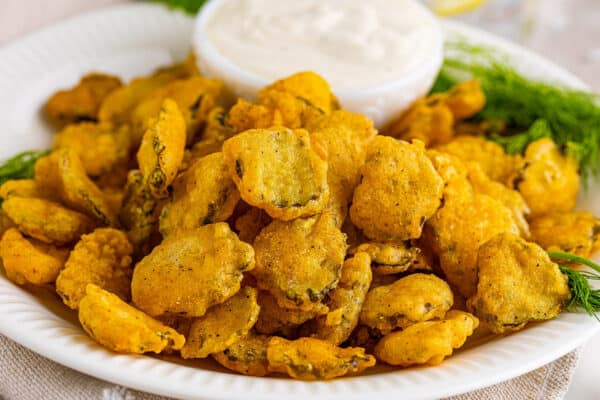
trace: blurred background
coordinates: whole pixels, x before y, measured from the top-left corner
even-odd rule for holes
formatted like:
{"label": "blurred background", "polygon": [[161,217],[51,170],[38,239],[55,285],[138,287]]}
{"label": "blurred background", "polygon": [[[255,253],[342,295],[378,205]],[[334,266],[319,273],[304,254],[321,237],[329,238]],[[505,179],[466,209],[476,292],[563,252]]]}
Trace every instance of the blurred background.
{"label": "blurred background", "polygon": [[[533,49],[568,69],[592,86],[595,91],[600,93],[600,0],[422,0],[429,6],[447,18],[460,20],[500,35]],[[109,5],[129,2],[133,0],[0,0],[0,45],[20,35],[68,16]]]}

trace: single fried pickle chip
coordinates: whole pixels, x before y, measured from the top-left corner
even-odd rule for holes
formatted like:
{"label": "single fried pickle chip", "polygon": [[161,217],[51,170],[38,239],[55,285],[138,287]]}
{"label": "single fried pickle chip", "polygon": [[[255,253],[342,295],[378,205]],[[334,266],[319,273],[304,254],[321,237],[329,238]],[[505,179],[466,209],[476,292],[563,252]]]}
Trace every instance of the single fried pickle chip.
{"label": "single fried pickle chip", "polygon": [[191,229],[204,225],[227,220],[232,214],[235,207],[240,198],[239,193],[230,175],[222,153],[218,152],[196,160],[189,168],[174,181],[173,185],[172,200],[163,209],[160,218],[160,231],[164,237],[178,229]]}
{"label": "single fried pickle chip", "polygon": [[86,293],[80,302],[79,313],[79,321],[86,332],[95,340],[102,345],[116,352],[123,353],[136,353],[140,354],[148,352],[160,353],[165,350],[178,350],[182,348],[185,342],[185,338],[172,328],[166,326],[126,303],[119,297],[93,284],[87,284]]}
{"label": "single fried pickle chip", "polygon": [[222,352],[213,354],[212,357],[221,365],[231,370],[245,375],[262,377],[268,375],[268,369],[267,350],[270,336],[256,334],[251,331],[245,336]]}
{"label": "single fried pickle chip", "polygon": [[545,215],[534,218],[530,221],[531,235],[532,240],[548,251],[560,251],[575,254],[585,258],[589,257],[592,252],[600,247],[600,219],[597,217],[585,211],[573,211],[571,212],[558,212]]}
{"label": "single fried pickle chip", "polygon": [[375,347],[374,352],[378,359],[392,365],[404,367],[415,365],[427,365],[434,366],[439,364],[456,349],[462,347],[466,340],[479,325],[477,318],[466,312],[450,310],[442,320],[420,322],[410,326],[403,330],[384,336]]}
{"label": "single fried pickle chip", "polygon": [[271,217],[286,220],[313,215],[323,210],[329,197],[329,189],[327,183],[327,167],[326,156],[320,147],[311,141],[309,134],[303,130],[292,130],[280,127],[265,129],[254,129],[246,131],[227,140],[223,146],[223,154],[231,175],[239,190],[242,198],[248,203],[265,210]]}
{"label": "single fried pickle chip", "polygon": [[28,283],[35,285],[42,285],[54,282],[65,262],[69,253],[69,248],[61,248],[46,244],[33,239],[26,239],[16,228],[10,228],[1,236],[0,245],[0,258],[8,279],[20,285]]}
{"label": "single fried pickle chip", "polygon": [[60,245],[71,243],[79,239],[82,234],[89,232],[94,229],[95,225],[93,221],[85,215],[75,211],[68,209],[57,203],[42,199],[12,196],[2,202],[2,206],[3,214],[25,234],[46,243],[50,243]]}
{"label": "single fried pickle chip", "polygon": [[313,338],[302,338],[291,341],[274,336],[269,342],[267,352],[269,371],[284,373],[296,379],[311,380],[333,379],[351,373],[358,373],[374,365],[376,361],[374,357],[365,353],[363,348],[340,348],[326,341]]}
{"label": "single fried pickle chip", "polygon": [[254,252],[251,246],[239,240],[226,223],[217,223],[190,230],[177,231],[167,237],[136,265],[131,285],[133,303],[142,310],[152,316],[159,316],[166,313],[189,317],[202,317],[209,307],[222,303],[239,291],[244,271],[254,269]]}
{"label": "single fried pickle chip", "polygon": [[172,99],[164,99],[157,118],[148,123],[148,128],[144,134],[137,155],[137,161],[145,183],[154,197],[163,198],[167,196],[167,188],[175,178],[183,159],[186,140],[186,128],[184,119],[178,106]]}
{"label": "single fried pickle chip", "polygon": [[93,232],[83,236],[69,255],[64,268],[60,273],[56,281],[56,291],[66,305],[73,309],[77,309],[81,300],[84,296],[88,284],[92,283],[116,295],[127,302],[130,297],[130,284],[132,272],[131,263],[131,256],[133,249],[124,232],[111,228],[99,228]]}
{"label": "single fried pickle chip", "polygon": [[362,251],[370,256],[372,268],[372,273],[380,275],[390,275],[423,268],[428,270],[427,265],[420,263],[416,263],[421,252],[419,248],[412,245],[409,240],[404,242],[371,242],[363,243],[350,250],[350,254],[357,254]]}
{"label": "single fried pickle chip", "polygon": [[260,313],[256,324],[254,328],[258,333],[267,334],[273,334],[288,329],[296,328],[303,323],[319,315],[327,313],[328,309],[326,305],[318,304],[312,309],[307,311],[295,308],[291,309],[282,307],[278,304],[277,299],[267,291],[260,291],[258,298],[258,302],[260,306]]}
{"label": "single fried pickle chip", "polygon": [[346,252],[345,236],[337,227],[334,219],[328,212],[308,218],[301,218],[291,221],[283,221],[275,220],[261,231],[253,243],[256,254],[256,267],[251,274],[256,277],[258,285],[261,289],[269,291],[277,300],[280,306],[287,308],[297,308],[307,311],[318,307],[329,291],[337,286]]}
{"label": "single fried pickle chip", "polygon": [[192,322],[185,346],[181,350],[181,355],[184,359],[195,358],[205,358],[212,354],[223,351],[238,341],[247,334],[257,321],[260,308],[257,302],[257,290],[248,286],[243,288],[235,295],[221,304],[215,305],[208,310],[205,315]]}
{"label": "single fried pickle chip", "polygon": [[530,321],[541,321],[555,318],[568,303],[571,298],[568,279],[543,249],[534,243],[528,242],[516,235],[507,232],[496,236],[480,247],[478,258],[478,275],[477,292],[467,300],[467,308],[495,333],[501,333],[520,330]]}
{"label": "single fried pickle chip", "polygon": [[329,296],[328,306],[329,312],[307,323],[303,328],[310,332],[311,336],[339,345],[348,339],[358,323],[361,310],[372,279],[370,255],[363,252],[358,252],[351,258],[345,261],[342,270],[342,274],[338,286]]}
{"label": "single fried pickle chip", "polygon": [[379,286],[370,290],[367,294],[360,316],[360,323],[376,329],[386,334],[397,328],[405,328],[416,323],[443,317],[453,304],[453,294],[447,283],[434,275],[416,273],[399,279],[390,285]]}
{"label": "single fried pickle chip", "polygon": [[421,142],[410,143],[383,136],[377,136],[368,147],[367,158],[361,169],[361,182],[355,190],[350,211],[351,220],[370,239],[383,241],[398,240],[406,240],[420,237],[425,221],[431,217],[439,207],[443,189],[443,181],[427,156]]}

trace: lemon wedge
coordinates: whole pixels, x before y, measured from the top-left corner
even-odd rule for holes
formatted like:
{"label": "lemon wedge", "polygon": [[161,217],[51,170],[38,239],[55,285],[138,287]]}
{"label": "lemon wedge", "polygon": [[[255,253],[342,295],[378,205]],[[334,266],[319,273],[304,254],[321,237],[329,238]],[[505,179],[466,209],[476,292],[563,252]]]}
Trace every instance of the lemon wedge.
{"label": "lemon wedge", "polygon": [[475,9],[484,4],[486,0],[429,0],[429,5],[432,10],[437,14],[441,16],[449,16],[456,15],[468,12]]}

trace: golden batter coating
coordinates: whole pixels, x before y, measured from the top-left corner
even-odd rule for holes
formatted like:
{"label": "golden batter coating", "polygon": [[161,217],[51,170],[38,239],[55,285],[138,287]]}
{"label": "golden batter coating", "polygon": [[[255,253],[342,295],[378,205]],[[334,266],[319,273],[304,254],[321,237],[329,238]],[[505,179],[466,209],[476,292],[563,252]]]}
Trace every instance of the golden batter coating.
{"label": "golden batter coating", "polygon": [[223,88],[223,83],[218,80],[195,76],[187,79],[177,80],[159,88],[143,99],[134,109],[131,115],[132,132],[134,143],[139,143],[149,126],[149,122],[159,114],[164,100],[171,99],[178,105],[186,124],[187,142],[190,143],[198,134],[210,111],[219,97]]}
{"label": "golden batter coating", "polygon": [[469,173],[468,178],[476,193],[485,194],[501,202],[507,208],[511,211],[514,220],[518,225],[520,233],[524,238],[528,238],[530,235],[529,225],[527,219],[530,213],[530,209],[519,192],[511,189],[501,183],[493,181],[485,174],[479,164],[473,163],[468,164]]}
{"label": "golden batter coating", "polygon": [[391,365],[406,367],[417,365],[425,365],[434,366],[439,364],[456,349],[462,347],[466,340],[479,325],[478,319],[471,314],[455,310],[448,312],[442,320],[419,322],[401,331],[391,333],[383,337],[376,346],[374,352],[378,359]]}
{"label": "golden batter coating", "polygon": [[108,95],[122,86],[120,79],[114,76],[97,73],[91,73],[83,77],[75,87],[57,92],[50,97],[45,106],[45,113],[52,125],[56,128],[61,128],[67,125],[84,121],[93,121],[97,120],[100,106],[103,101]]}
{"label": "golden batter coating", "polygon": [[225,221],[231,216],[240,197],[237,189],[230,176],[228,168],[224,161],[223,154],[219,152],[207,156],[197,160],[182,174],[177,177],[173,184],[173,189],[170,202],[165,205],[160,216],[160,231],[164,237],[179,229],[191,229],[208,224]]}
{"label": "golden batter coating", "polygon": [[144,134],[137,155],[137,159],[140,171],[144,177],[144,181],[153,196],[157,198],[163,198],[167,196],[167,188],[175,178],[183,159],[186,140],[186,129],[185,122],[177,104],[172,99],[164,99],[157,118],[148,123],[148,128]]}
{"label": "golden batter coating", "polygon": [[361,182],[354,192],[353,202],[350,211],[351,220],[370,239],[379,241],[404,240],[420,237],[424,223],[433,215],[440,205],[443,188],[443,181],[427,156],[421,142],[409,143],[378,135],[371,143],[368,150],[366,163],[361,167]]}
{"label": "golden batter coating", "polygon": [[31,179],[18,179],[16,180],[9,180],[3,183],[0,187],[0,198],[7,199],[12,196],[22,197],[27,198],[45,198],[45,195],[35,180]]}
{"label": "golden batter coating", "polygon": [[372,277],[371,268],[371,261],[369,255],[363,252],[358,252],[351,258],[345,261],[342,270],[342,274],[338,286],[329,296],[330,298],[327,304],[329,311],[326,315],[319,316],[314,320],[307,323],[306,329],[311,332],[311,336],[338,345],[346,341],[359,322],[359,318],[365,298],[370,286]]}
{"label": "golden batter coating", "polygon": [[477,280],[477,254],[480,246],[498,234],[504,232],[519,234],[519,228],[510,210],[505,207],[500,201],[486,195],[476,194],[459,198],[445,198],[444,206],[428,221],[425,233],[426,238],[439,258],[440,264],[448,282],[458,289],[463,296],[470,297],[475,293]]}
{"label": "golden batter coating", "polygon": [[435,94],[426,98],[417,100],[411,107],[386,129],[385,134],[402,140],[411,141],[415,139],[422,141],[428,147],[433,145],[446,143],[451,140],[454,134],[453,125],[455,121],[453,113],[450,109],[444,102],[444,96],[439,94]]}
{"label": "golden batter coating", "polygon": [[46,244],[33,239],[26,239],[16,228],[9,228],[2,236],[0,243],[0,258],[8,279],[17,284],[22,285],[29,283],[35,285],[42,285],[51,283],[55,281],[68,256],[69,248],[61,248]]}
{"label": "golden batter coating", "polygon": [[185,338],[173,329],[166,326],[126,303],[117,296],[93,284],[88,284],[86,288],[86,294],[80,302],[79,319],[85,331],[95,340],[102,345],[116,352],[123,353],[136,353],[140,354],[148,352],[160,353],[166,350],[178,350],[182,348],[185,342]]}
{"label": "golden batter coating", "polygon": [[257,290],[250,287],[244,287],[235,295],[223,303],[210,308],[205,315],[193,321],[185,345],[181,350],[181,355],[184,359],[193,358],[205,358],[212,354],[223,351],[237,342],[249,332],[256,322],[258,317],[260,308],[257,302]]}
{"label": "golden batter coating", "polygon": [[532,241],[549,251],[560,251],[575,254],[587,259],[594,251],[600,247],[600,219],[590,213],[583,211],[573,211],[571,212],[557,212],[534,218],[530,221],[531,235]]}
{"label": "golden batter coating", "polygon": [[465,163],[470,162],[477,163],[488,177],[493,180],[506,185],[512,177],[516,174],[522,163],[522,157],[519,155],[508,155],[501,146],[480,136],[463,135],[455,137],[452,141],[444,145],[436,147],[436,149],[455,156]]}
{"label": "golden batter coating", "polygon": [[275,220],[262,230],[254,242],[254,248],[256,252],[256,267],[252,274],[256,279],[260,288],[268,291],[277,298],[279,305],[285,308],[296,308],[307,311],[314,309],[338,283],[346,251],[345,235],[339,230],[330,214],[326,213],[309,218],[301,218],[288,222]]}
{"label": "golden batter coating", "polygon": [[68,209],[57,203],[42,199],[13,196],[3,201],[2,206],[3,213],[22,232],[27,235],[46,243],[50,243],[60,245],[71,243],[78,240],[81,235],[91,231],[95,226],[94,222],[84,214]]}
{"label": "golden batter coating", "polygon": [[265,129],[274,126],[279,126],[283,125],[281,113],[277,110],[266,107],[268,106],[252,103],[240,98],[236,103],[229,111],[226,120],[226,124],[232,128],[233,133],[237,134],[252,129]]}
{"label": "golden batter coating", "polygon": [[267,353],[269,371],[284,373],[293,378],[304,380],[324,380],[336,378],[351,373],[358,373],[374,365],[376,361],[374,357],[365,353],[363,348],[340,348],[326,341],[313,338],[302,338],[291,341],[278,337],[274,337],[269,341]]}
{"label": "golden batter coating", "polygon": [[476,79],[468,80],[457,84],[448,91],[443,103],[448,107],[454,116],[454,120],[458,121],[472,117],[484,108],[486,101],[485,95],[482,91],[480,81]]}
{"label": "golden batter coating", "polygon": [[303,323],[314,318],[319,315],[325,314],[329,310],[327,306],[320,304],[308,311],[294,308],[293,309],[281,307],[278,303],[276,298],[267,291],[260,291],[258,298],[258,302],[260,306],[260,313],[255,328],[258,333],[267,334],[273,334],[281,331],[285,329],[293,328],[297,327]]}
{"label": "golden batter coating", "polygon": [[526,149],[523,167],[511,184],[520,192],[531,209],[531,217],[557,212],[567,212],[572,210],[575,206],[580,183],[577,163],[574,159],[562,155],[554,142],[549,138],[542,138],[530,144]]}
{"label": "golden batter coating", "polygon": [[313,215],[323,210],[329,198],[329,189],[327,183],[327,165],[325,153],[319,145],[313,141],[305,130],[291,130],[280,126],[268,129],[255,129],[246,131],[227,140],[223,146],[223,155],[243,200],[250,204],[265,210],[271,217],[286,220]]}
{"label": "golden batter coating", "polygon": [[376,329],[386,334],[397,328],[404,329],[415,323],[443,317],[453,304],[453,294],[447,283],[434,275],[416,273],[399,279],[390,285],[379,286],[370,290],[367,294],[360,316],[360,323]]}
{"label": "golden batter coating", "polygon": [[467,302],[468,310],[474,314],[494,332],[499,333],[520,330],[529,322],[547,320],[556,317],[571,299],[567,276],[561,273],[557,264],[551,261],[547,253],[538,245],[528,242],[514,234],[504,233],[496,236],[484,244],[479,250],[477,291]]}
{"label": "golden batter coating", "polygon": [[239,240],[226,223],[217,223],[190,230],[177,231],[167,237],[136,265],[131,286],[133,303],[142,310],[152,316],[159,316],[166,313],[189,317],[202,317],[209,307],[222,303],[239,291],[244,272],[254,268],[254,252],[251,246]]}
{"label": "golden batter coating", "polygon": [[128,161],[130,150],[130,135],[128,126],[123,126],[118,129],[113,128],[110,124],[98,124],[85,122],[83,123],[69,125],[56,134],[52,148],[55,150],[63,148],[71,148],[79,156],[87,174],[92,177],[97,177],[110,172],[117,167],[125,165]]}
{"label": "golden batter coating", "polygon": [[371,261],[372,271],[374,274],[383,275],[396,274],[422,267],[423,265],[417,262],[418,257],[421,252],[419,248],[412,245],[411,242],[366,242],[350,250],[350,254],[357,254],[361,252],[367,253],[370,257]]}
{"label": "golden batter coating", "polygon": [[251,331],[234,344],[230,346],[222,352],[213,354],[212,357],[221,365],[233,371],[240,373],[244,375],[261,377],[269,374],[268,367],[267,350],[270,337],[265,335],[257,335]]}
{"label": "golden batter coating", "polygon": [[75,151],[67,147],[55,151],[48,156],[40,159],[35,166],[35,179],[44,192],[60,199],[64,204],[93,218],[103,225],[113,226],[117,225],[117,216],[102,192],[98,187],[87,175],[81,160]]}
{"label": "golden batter coating", "polygon": [[271,223],[273,221],[266,212],[256,207],[251,207],[249,210],[235,219],[234,226],[240,239],[245,242],[252,244],[262,229]]}
{"label": "golden batter coating", "polygon": [[77,309],[81,300],[85,295],[87,285],[92,283],[116,295],[126,301],[130,299],[130,285],[132,272],[131,263],[131,256],[133,249],[124,232],[111,228],[100,228],[89,234],[83,235],[69,255],[64,268],[60,273],[56,281],[56,290],[66,305],[73,309]]}

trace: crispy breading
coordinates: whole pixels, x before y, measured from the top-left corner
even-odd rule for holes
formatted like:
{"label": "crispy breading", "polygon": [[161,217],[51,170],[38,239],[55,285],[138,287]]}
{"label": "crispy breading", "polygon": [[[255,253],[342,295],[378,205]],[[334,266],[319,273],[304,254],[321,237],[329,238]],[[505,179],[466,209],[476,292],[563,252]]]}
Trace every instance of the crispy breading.
{"label": "crispy breading", "polygon": [[56,128],[61,128],[69,124],[85,121],[93,121],[97,120],[100,106],[103,101],[108,95],[122,86],[120,79],[114,76],[97,73],[91,73],[83,77],[76,86],[66,90],[62,90],[55,93],[50,97],[45,105],[45,113],[52,125]]}
{"label": "crispy breading", "polygon": [[597,217],[585,211],[574,211],[570,212],[561,212],[553,213],[533,218],[530,222],[531,236],[531,240],[535,242],[548,251],[561,251],[575,254],[585,258],[589,257],[591,253],[600,247],[600,219]]}
{"label": "crispy breading", "polygon": [[478,280],[476,293],[468,299],[467,308],[494,332],[499,333],[520,330],[529,322],[547,320],[556,317],[568,303],[571,297],[567,276],[562,273],[559,268],[542,248],[513,234],[505,233],[496,236],[480,247],[478,258]]}
{"label": "crispy breading", "polygon": [[281,221],[275,220],[261,231],[253,243],[256,254],[256,267],[252,272],[260,288],[268,291],[277,298],[279,305],[285,308],[296,308],[308,311],[315,308],[338,283],[347,247],[344,234],[336,227],[334,219],[327,213],[308,218],[301,218],[291,221]]}
{"label": "crispy breading", "polygon": [[419,248],[412,245],[411,242],[365,242],[350,250],[350,254],[355,254],[362,252],[369,254],[371,260],[372,272],[379,275],[395,274],[414,270],[426,266],[421,263],[417,263],[418,256],[421,252]]}
{"label": "crispy breading", "polygon": [[415,323],[443,317],[453,304],[453,295],[451,289],[445,281],[433,275],[416,273],[399,279],[392,284],[375,287],[368,291],[360,316],[360,323],[376,329],[386,334],[397,328],[404,329]]}
{"label": "crispy breading", "polygon": [[258,298],[258,302],[260,306],[260,313],[255,328],[258,333],[267,334],[273,334],[281,331],[286,328],[294,328],[309,320],[314,318],[319,315],[327,313],[329,309],[324,305],[320,304],[312,309],[307,311],[295,308],[285,308],[279,305],[276,298],[267,291],[260,291]]}
{"label": "crispy breading", "polygon": [[8,279],[20,285],[29,283],[35,285],[42,285],[51,283],[55,281],[69,254],[69,249],[64,247],[58,247],[46,244],[33,239],[26,239],[16,228],[9,228],[2,236],[0,243],[0,258]]}
{"label": "crispy breading", "polygon": [[239,190],[243,200],[252,205],[264,209],[271,217],[286,220],[313,215],[323,210],[329,198],[329,189],[327,183],[327,167],[326,156],[319,144],[313,141],[305,130],[291,130],[280,126],[269,129],[255,129],[246,131],[227,140],[223,146],[223,153],[231,175]]}
{"label": "crispy breading", "polygon": [[68,209],[57,203],[42,199],[12,196],[2,202],[2,209],[4,214],[22,232],[45,243],[49,243],[60,245],[71,243],[79,239],[82,234],[89,232],[94,229],[95,225],[93,221],[85,215],[75,211]]}
{"label": "crispy breading", "polygon": [[182,348],[185,342],[185,338],[173,329],[166,326],[126,303],[119,297],[93,284],[87,284],[86,293],[80,303],[79,314],[79,321],[86,332],[95,340],[102,345],[116,352],[125,353],[144,353],[149,352],[160,353],[165,350],[178,350]]}
{"label": "crispy breading", "polygon": [[249,332],[256,322],[258,317],[260,308],[257,302],[257,290],[250,287],[244,287],[236,294],[223,303],[211,307],[206,314],[192,322],[185,346],[181,350],[181,355],[184,359],[193,358],[205,358],[212,354],[223,351],[237,342]]}
{"label": "crispy breading", "polygon": [[211,355],[218,363],[231,370],[245,375],[262,377],[268,375],[268,369],[267,350],[270,337],[265,335],[257,335],[251,331],[234,344],[230,346],[222,352]]}
{"label": "crispy breading", "polygon": [[267,351],[268,365],[269,371],[284,373],[296,379],[311,380],[331,379],[351,373],[358,373],[374,365],[376,361],[374,357],[365,353],[363,348],[341,348],[323,340],[312,338],[302,338],[291,341],[274,336],[269,342]]}
{"label": "crispy breading", "polygon": [[66,305],[73,309],[77,309],[81,300],[85,295],[86,287],[90,282],[118,296],[127,302],[130,297],[130,285],[132,272],[131,263],[131,256],[133,249],[124,232],[111,228],[100,228],[87,235],[83,235],[69,255],[64,268],[60,273],[56,281],[56,290]]}
{"label": "crispy breading", "polygon": [[439,364],[456,349],[462,347],[466,340],[479,325],[478,319],[471,314],[455,310],[451,310],[442,320],[420,322],[410,326],[404,330],[392,333],[383,337],[375,347],[374,352],[378,359],[391,365],[406,367],[417,365],[427,365],[434,366]]}
{"label": "crispy breading", "polygon": [[217,223],[190,230],[177,231],[166,238],[135,266],[131,287],[133,302],[137,307],[152,316],[159,316],[166,313],[189,317],[202,317],[209,307],[222,303],[239,291],[244,272],[254,268],[254,252],[251,246],[239,240],[226,223]]}
{"label": "crispy breading", "polygon": [[196,160],[184,173],[180,174],[174,182],[170,202],[166,204],[162,210],[160,218],[160,232],[166,236],[179,229],[190,229],[212,223],[225,221],[231,216],[240,197],[239,193],[230,175],[222,153],[218,152]]}
{"label": "crispy breading", "polygon": [[368,148],[366,163],[361,168],[361,182],[354,192],[350,214],[352,221],[370,239],[382,241],[397,240],[406,240],[420,237],[424,223],[434,214],[440,205],[443,188],[443,181],[427,156],[421,142],[410,143],[383,136],[376,136]]}

